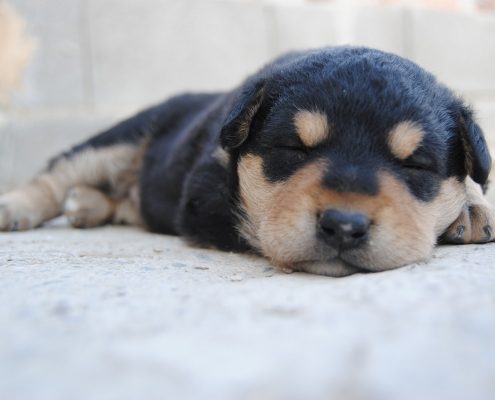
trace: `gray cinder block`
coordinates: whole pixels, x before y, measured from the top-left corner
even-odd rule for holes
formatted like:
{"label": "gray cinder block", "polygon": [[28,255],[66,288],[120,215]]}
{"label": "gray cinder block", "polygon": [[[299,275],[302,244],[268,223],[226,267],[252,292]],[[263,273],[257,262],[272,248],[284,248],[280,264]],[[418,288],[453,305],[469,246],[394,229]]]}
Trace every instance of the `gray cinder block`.
{"label": "gray cinder block", "polygon": [[168,95],[187,90],[214,90],[230,88],[270,58],[267,20],[263,5],[222,1],[166,1],[144,0],[138,2],[131,0],[90,0],[90,26],[93,60],[95,101],[98,108],[135,105],[156,101]]}

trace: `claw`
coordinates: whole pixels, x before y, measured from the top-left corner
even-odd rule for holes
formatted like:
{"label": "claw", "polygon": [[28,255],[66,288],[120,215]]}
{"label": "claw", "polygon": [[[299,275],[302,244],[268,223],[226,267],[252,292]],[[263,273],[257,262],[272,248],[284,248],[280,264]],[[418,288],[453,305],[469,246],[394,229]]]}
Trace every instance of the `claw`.
{"label": "claw", "polygon": [[484,242],[485,241],[487,242],[491,240],[493,236],[492,229],[490,225],[485,225],[487,226],[484,226],[483,230],[485,234]]}
{"label": "claw", "polygon": [[463,225],[459,225],[454,236],[453,236],[452,240],[458,242],[462,242],[465,231],[465,226]]}

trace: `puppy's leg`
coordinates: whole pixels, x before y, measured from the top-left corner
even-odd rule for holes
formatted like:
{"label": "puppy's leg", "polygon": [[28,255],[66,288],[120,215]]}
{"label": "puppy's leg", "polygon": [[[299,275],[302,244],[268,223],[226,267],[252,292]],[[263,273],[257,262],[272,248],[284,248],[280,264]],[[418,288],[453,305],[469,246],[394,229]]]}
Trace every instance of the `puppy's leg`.
{"label": "puppy's leg", "polygon": [[0,231],[5,230],[9,231],[24,230],[37,226],[45,220],[55,217],[58,213],[55,199],[51,191],[47,185],[43,183],[42,177],[40,180],[35,180],[30,184],[18,188],[0,196]]}
{"label": "puppy's leg", "polygon": [[138,146],[130,144],[120,144],[96,149],[92,148],[85,149],[69,157],[60,159],[47,171],[38,176],[30,183],[0,196],[0,230],[24,230],[36,227],[44,222],[61,214],[64,201],[68,192],[72,187],[80,185],[91,186],[109,185],[114,188],[123,174],[134,167]]}
{"label": "puppy's leg", "polygon": [[465,182],[466,188],[466,203],[460,215],[441,237],[443,241],[449,243],[465,244],[474,243],[484,243],[495,240],[495,208],[487,201],[482,192],[480,185],[476,184],[471,178],[467,177]]}
{"label": "puppy's leg", "polygon": [[[148,143],[158,136],[173,132],[179,125],[187,123],[189,118],[220,96],[214,93],[213,95],[185,95],[177,96],[144,111],[91,138],[52,160],[47,171],[35,178],[31,183],[0,196],[0,230],[23,230],[36,227],[46,221],[63,213],[63,204],[69,189],[75,186],[100,187],[109,185],[111,198],[125,199],[129,197],[129,189],[136,183],[134,178],[138,176],[144,152]],[[117,204],[114,214],[123,222],[134,223],[141,220],[138,210],[131,202],[123,200]],[[125,177],[130,171],[134,182],[129,183]],[[96,223],[102,216],[98,215],[92,223]]]}

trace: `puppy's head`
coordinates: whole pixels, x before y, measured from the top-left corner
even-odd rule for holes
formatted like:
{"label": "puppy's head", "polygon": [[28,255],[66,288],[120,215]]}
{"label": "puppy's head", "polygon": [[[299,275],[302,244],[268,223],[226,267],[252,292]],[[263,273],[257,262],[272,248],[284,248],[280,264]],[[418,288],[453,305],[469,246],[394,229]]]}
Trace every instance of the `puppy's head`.
{"label": "puppy's head", "polygon": [[222,130],[222,145],[234,155],[238,178],[241,213],[240,232],[252,245],[278,265],[298,270],[315,263],[338,261],[356,267],[375,271],[389,269],[427,258],[430,254],[437,238],[458,216],[465,201],[464,179],[468,173],[478,183],[485,184],[490,168],[490,158],[481,132],[468,109],[430,75],[411,62],[389,54],[367,49],[336,49],[296,56],[270,68],[245,84]]}

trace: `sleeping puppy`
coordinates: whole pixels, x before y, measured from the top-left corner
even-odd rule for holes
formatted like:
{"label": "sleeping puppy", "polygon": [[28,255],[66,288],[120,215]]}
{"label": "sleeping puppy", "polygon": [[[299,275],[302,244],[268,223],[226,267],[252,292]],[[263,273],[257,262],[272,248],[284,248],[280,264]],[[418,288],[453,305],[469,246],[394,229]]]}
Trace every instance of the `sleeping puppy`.
{"label": "sleeping puppy", "polygon": [[431,75],[412,62],[397,56],[368,48],[339,47],[289,54],[276,60],[245,81],[239,88],[227,93],[180,95],[142,112],[53,159],[47,169],[30,183],[0,197],[0,230],[23,230],[33,228],[63,213],[76,228],[87,228],[109,223],[142,224],[151,231],[179,235],[197,245],[233,251],[254,251],[265,256],[280,268],[337,276],[363,270],[374,271],[388,270],[428,258],[438,240],[453,243],[484,243],[494,240],[495,211],[483,198],[482,189],[487,183],[491,160],[483,135],[469,108]]}

